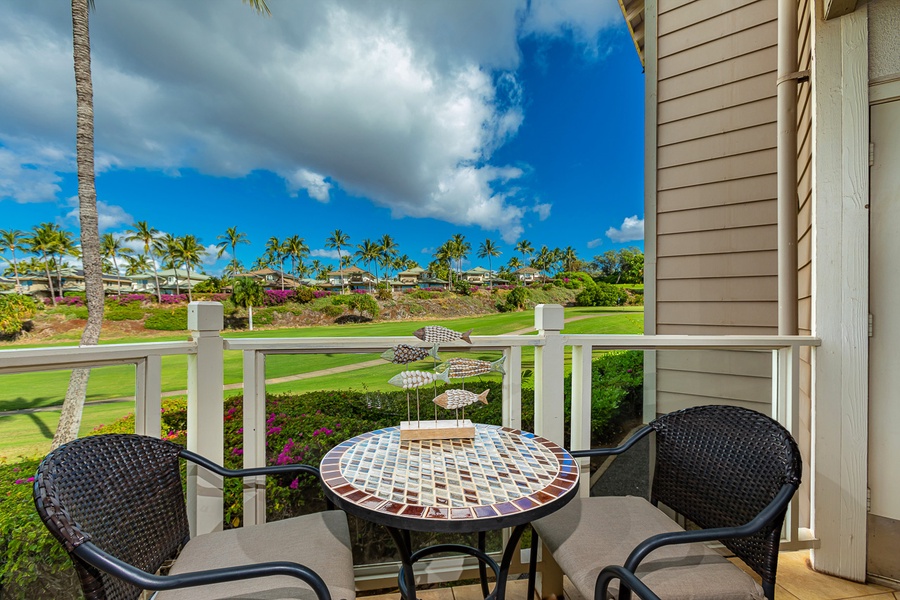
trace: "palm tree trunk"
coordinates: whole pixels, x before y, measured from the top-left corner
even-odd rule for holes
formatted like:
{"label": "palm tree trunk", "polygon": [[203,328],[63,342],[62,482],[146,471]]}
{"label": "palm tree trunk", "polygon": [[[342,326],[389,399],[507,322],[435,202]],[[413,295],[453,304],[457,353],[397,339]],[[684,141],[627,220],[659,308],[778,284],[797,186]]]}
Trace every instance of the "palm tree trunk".
{"label": "palm tree trunk", "polygon": [[192,295],[191,274],[190,267],[189,263],[186,263],[187,279],[187,283],[186,281],[188,292],[189,302],[192,302]]}
{"label": "palm tree trunk", "polygon": [[113,257],[114,267],[116,272],[117,278],[117,297],[121,297],[121,277],[119,269],[117,263],[117,258],[114,252]]}
{"label": "palm tree trunk", "polygon": [[55,293],[47,259],[46,254],[42,254],[44,262],[45,272],[47,279],[48,285],[53,306],[57,305]]}
{"label": "palm tree trunk", "polygon": [[251,303],[249,306],[248,304],[249,325],[249,330],[253,332],[253,307]]}
{"label": "palm tree trunk", "polygon": [[15,247],[11,248],[12,253],[14,273],[15,277],[15,293],[21,293],[21,287],[19,275],[17,267],[17,260],[15,252]]}
{"label": "palm tree trunk", "polygon": [[[72,0],[73,52],[77,102],[76,154],[82,254],[88,310],[88,320],[80,341],[81,346],[97,345],[99,339],[103,315],[102,271],[94,170],[94,137],[88,0]],[[73,369],[59,423],[51,447],[54,448],[77,437],[81,419],[90,369]]]}
{"label": "palm tree trunk", "polygon": [[161,290],[159,281],[158,272],[155,259],[151,257],[152,263],[153,265],[156,290],[158,301],[161,305]]}

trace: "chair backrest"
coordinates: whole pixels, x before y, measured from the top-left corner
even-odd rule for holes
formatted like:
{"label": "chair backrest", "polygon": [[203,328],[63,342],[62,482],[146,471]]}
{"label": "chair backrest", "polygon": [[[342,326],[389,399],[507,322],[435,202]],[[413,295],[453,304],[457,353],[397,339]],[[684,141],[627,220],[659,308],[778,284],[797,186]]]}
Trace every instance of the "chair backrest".
{"label": "chair backrest", "polygon": [[175,557],[190,536],[178,455],[181,447],[168,441],[137,435],[110,434],[85,437],[66,444],[51,452],[39,465],[34,484],[34,501],[42,520],[69,552],[80,578],[85,597],[91,600],[135,599],[141,595],[141,589],[91,567],[71,552],[87,540],[121,560],[150,573],[156,572],[165,561]]}
{"label": "chair backrest", "polygon": [[[663,415],[650,424],[656,433],[656,463],[650,500],[664,504],[702,528],[731,527],[747,523],[769,505],[785,484],[799,485],[802,465],[799,449],[788,431],[777,422],[764,414],[739,407],[714,405],[691,408]],[[751,537],[723,540],[723,544],[761,576],[764,583],[774,585],[778,551],[785,511],[781,512],[762,532]]]}

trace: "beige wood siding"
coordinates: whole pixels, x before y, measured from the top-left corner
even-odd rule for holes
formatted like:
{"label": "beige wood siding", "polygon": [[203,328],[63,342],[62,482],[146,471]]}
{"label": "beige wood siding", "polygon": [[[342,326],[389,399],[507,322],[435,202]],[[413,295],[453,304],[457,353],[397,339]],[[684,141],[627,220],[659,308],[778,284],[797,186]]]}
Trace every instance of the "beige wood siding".
{"label": "beige wood siding", "polygon": [[[776,118],[777,0],[662,0],[658,2],[656,244],[656,332],[660,334],[771,334],[777,332]],[[768,412],[771,399],[771,355],[765,352],[659,352],[657,363],[657,412],[666,412],[691,405],[714,403],[740,404]]]}

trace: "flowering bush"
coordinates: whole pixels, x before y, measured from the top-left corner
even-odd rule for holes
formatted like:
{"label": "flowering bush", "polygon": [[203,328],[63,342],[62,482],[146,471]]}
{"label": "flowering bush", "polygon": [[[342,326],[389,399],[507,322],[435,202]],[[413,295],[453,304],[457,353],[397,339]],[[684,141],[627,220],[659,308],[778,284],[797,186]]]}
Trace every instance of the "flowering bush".
{"label": "flowering bush", "polygon": [[269,306],[285,304],[284,303],[293,299],[295,295],[294,290],[265,290],[265,305]]}
{"label": "flowering bush", "polygon": [[127,295],[114,296],[107,299],[107,303],[115,303],[122,306],[135,302],[147,302],[151,300],[151,297],[145,294],[125,294]]}
{"label": "flowering bush", "polygon": [[[80,307],[85,305],[85,298],[82,296],[67,296],[63,297],[56,297],[55,300],[57,305],[68,306],[76,306]],[[45,298],[41,301],[47,306],[53,306],[53,300],[49,298]]]}
{"label": "flowering bush", "polygon": [[330,296],[334,293],[333,292],[326,290],[322,290],[316,289],[318,290],[314,290],[314,298],[317,299]]}
{"label": "flowering bush", "polygon": [[177,304],[184,303],[188,301],[188,296],[185,294],[164,294],[160,296],[160,304]]}

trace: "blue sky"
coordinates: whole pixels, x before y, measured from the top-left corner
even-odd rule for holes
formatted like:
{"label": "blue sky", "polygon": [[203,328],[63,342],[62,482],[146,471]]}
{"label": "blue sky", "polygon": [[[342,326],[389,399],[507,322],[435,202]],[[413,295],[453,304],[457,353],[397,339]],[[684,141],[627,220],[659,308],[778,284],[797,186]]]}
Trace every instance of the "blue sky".
{"label": "blue sky", "polygon": [[[403,252],[425,267],[436,247],[458,232],[475,248],[488,237],[498,243],[505,263],[519,239],[551,248],[573,246],[581,259],[626,246],[643,247],[643,73],[617,4],[612,0],[457,0],[453,2],[269,1],[272,17],[259,17],[239,1],[118,0],[98,3],[91,22],[96,129],[97,187],[102,232],[120,233],[138,219],[172,235],[194,234],[208,247],[232,225],[246,233],[252,245],[238,247],[238,258],[247,265],[263,252],[267,239],[299,235],[322,262],[334,262],[324,248],[326,236],[339,227],[353,244],[391,234]],[[0,229],[27,229],[49,220],[77,233],[77,185],[74,158],[74,90],[69,9],[64,2],[11,4],[0,27]],[[230,256],[215,261],[212,254],[205,270],[219,273]],[[484,263],[472,254],[468,266]]]}

